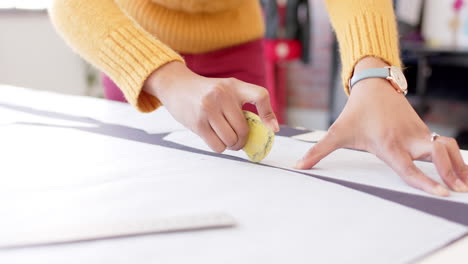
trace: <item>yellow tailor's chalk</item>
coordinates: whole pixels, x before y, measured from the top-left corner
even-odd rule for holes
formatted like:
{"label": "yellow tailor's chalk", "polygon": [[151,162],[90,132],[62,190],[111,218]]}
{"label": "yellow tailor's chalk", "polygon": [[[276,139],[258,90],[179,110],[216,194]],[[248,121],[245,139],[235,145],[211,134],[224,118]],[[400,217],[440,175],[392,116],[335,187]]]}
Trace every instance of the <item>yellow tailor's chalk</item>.
{"label": "yellow tailor's chalk", "polygon": [[257,115],[251,112],[247,111],[243,111],[249,127],[249,131],[248,138],[246,144],[243,149],[244,151],[252,162],[259,162],[265,158],[269,153],[272,147],[274,140],[274,132],[267,127],[265,125]]}

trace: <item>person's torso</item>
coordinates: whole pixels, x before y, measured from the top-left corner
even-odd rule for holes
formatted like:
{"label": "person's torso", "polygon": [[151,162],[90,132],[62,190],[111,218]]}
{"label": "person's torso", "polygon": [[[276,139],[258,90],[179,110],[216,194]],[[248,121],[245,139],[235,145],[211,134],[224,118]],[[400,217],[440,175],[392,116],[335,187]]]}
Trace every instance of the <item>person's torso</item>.
{"label": "person's torso", "polygon": [[131,17],[147,31],[176,51],[189,54],[194,54],[212,51],[262,38],[264,32],[264,28],[261,8],[258,0],[116,0],[117,4]]}
{"label": "person's torso", "polygon": [[235,8],[249,0],[150,0],[159,5],[173,10],[177,10],[185,12],[194,13],[202,13],[200,12],[212,13],[224,11]]}

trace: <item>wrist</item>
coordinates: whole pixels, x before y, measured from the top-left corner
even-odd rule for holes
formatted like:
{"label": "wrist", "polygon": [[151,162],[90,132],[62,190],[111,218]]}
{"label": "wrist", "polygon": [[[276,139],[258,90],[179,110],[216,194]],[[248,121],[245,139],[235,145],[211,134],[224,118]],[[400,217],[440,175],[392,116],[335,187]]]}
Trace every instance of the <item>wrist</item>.
{"label": "wrist", "polygon": [[375,57],[368,56],[363,58],[357,62],[354,68],[353,75],[363,70],[371,68],[382,68],[390,65],[381,59],[376,57]]}
{"label": "wrist", "polygon": [[151,73],[145,82],[143,88],[144,91],[157,97],[157,98],[161,98],[164,91],[168,89],[168,88],[175,78],[180,78],[182,74],[186,74],[187,72],[191,72],[184,63],[177,61],[173,61],[167,63],[160,67]]}
{"label": "wrist", "polygon": [[[383,60],[377,57],[367,56],[358,61],[354,67],[353,76],[362,71],[368,69],[377,68],[381,68],[391,66]],[[356,83],[353,87],[349,87],[350,95],[353,90],[362,89],[366,87],[371,87],[377,85],[380,87],[386,87],[384,86],[392,87],[391,83],[384,79],[376,77],[377,78],[370,78],[362,80]]]}

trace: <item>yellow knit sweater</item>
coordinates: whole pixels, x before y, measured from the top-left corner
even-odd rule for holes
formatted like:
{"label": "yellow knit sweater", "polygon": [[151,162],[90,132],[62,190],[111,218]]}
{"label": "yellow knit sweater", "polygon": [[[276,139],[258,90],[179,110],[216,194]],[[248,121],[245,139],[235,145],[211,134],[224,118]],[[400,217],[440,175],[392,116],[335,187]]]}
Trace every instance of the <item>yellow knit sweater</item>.
{"label": "yellow knit sweater", "polygon": [[[110,76],[122,90],[127,100],[139,110],[143,112],[151,112],[161,104],[158,99],[142,90],[143,85],[148,76],[159,67],[171,61],[183,61],[178,52],[192,54],[203,53],[247,42],[261,38],[264,33],[263,18],[258,0],[55,0],[49,11],[50,16],[57,30],[69,45],[80,55]],[[343,68],[343,82],[347,91],[347,80],[351,77],[354,66],[359,59],[366,56],[377,56],[392,65],[400,66],[396,26],[391,0],[326,0],[328,11],[339,41]]]}

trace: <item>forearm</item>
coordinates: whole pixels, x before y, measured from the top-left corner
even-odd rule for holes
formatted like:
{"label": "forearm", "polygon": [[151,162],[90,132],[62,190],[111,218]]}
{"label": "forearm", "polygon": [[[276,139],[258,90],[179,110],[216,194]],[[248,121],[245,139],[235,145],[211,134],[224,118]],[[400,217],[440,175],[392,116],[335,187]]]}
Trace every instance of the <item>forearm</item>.
{"label": "forearm", "polygon": [[183,61],[180,56],[134,23],[117,5],[113,0],[55,0],[49,12],[54,25],[59,33],[73,49],[89,62],[110,76],[122,90],[127,100],[141,111],[148,112],[153,110],[160,105],[159,100],[155,97],[148,94],[142,90],[145,81],[152,72],[168,62],[176,60]]}
{"label": "forearm", "polygon": [[349,89],[348,84],[356,65],[362,58],[370,56],[379,58],[384,62],[390,65],[401,66],[399,55],[398,36],[395,17],[391,0],[326,0],[326,4],[332,24],[337,36],[339,42],[342,65],[343,69],[342,76],[343,83],[345,87],[345,91],[349,94]]}

